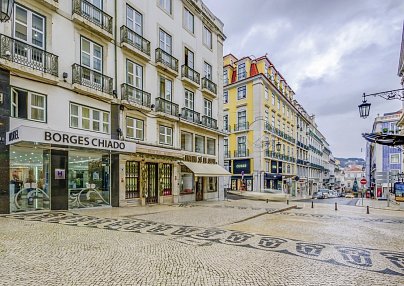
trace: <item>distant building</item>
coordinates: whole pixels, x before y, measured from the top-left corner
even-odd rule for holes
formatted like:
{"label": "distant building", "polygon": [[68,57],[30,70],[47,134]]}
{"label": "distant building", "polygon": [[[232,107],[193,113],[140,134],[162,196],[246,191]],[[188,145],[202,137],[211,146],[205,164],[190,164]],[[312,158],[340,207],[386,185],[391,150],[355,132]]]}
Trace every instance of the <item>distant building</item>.
{"label": "distant building", "polygon": [[347,191],[352,191],[353,189],[354,184],[355,180],[356,179],[359,189],[361,188],[360,181],[363,178],[365,174],[363,166],[357,165],[350,165],[352,166],[347,166],[344,170],[344,190]]}

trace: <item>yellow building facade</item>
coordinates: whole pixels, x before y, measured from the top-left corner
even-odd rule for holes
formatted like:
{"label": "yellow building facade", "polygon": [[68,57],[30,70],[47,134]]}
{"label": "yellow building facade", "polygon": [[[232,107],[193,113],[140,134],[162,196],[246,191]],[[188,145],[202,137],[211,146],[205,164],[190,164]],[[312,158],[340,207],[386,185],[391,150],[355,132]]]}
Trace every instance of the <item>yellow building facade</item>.
{"label": "yellow building facade", "polygon": [[293,102],[294,93],[280,73],[266,56],[255,59],[248,57],[238,59],[233,55],[229,54],[224,57],[224,96],[223,123],[228,135],[224,142],[225,162],[232,174],[229,184],[231,189],[236,190],[244,189],[250,191],[281,190],[294,196],[296,189],[295,179],[297,174],[296,159],[296,109]]}

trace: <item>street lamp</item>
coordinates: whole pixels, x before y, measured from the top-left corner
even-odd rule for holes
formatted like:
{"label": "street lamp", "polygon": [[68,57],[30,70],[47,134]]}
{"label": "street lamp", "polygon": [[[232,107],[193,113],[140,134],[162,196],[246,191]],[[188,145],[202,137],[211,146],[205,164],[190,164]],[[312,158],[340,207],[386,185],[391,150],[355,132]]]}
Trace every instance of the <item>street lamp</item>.
{"label": "street lamp", "polygon": [[14,4],[14,0],[0,0],[0,22],[5,22],[9,21],[11,17],[12,11]]}
{"label": "street lamp", "polygon": [[279,139],[276,145],[276,151],[279,153],[281,150],[282,145],[279,141]]}
{"label": "street lamp", "polygon": [[369,116],[370,108],[371,104],[366,101],[366,97],[371,96],[375,97],[378,96],[384,99],[389,100],[395,100],[395,99],[399,100],[404,101],[404,89],[397,89],[395,90],[385,91],[377,93],[369,94],[367,94],[363,93],[363,99],[362,104],[358,105],[360,117],[365,119]]}

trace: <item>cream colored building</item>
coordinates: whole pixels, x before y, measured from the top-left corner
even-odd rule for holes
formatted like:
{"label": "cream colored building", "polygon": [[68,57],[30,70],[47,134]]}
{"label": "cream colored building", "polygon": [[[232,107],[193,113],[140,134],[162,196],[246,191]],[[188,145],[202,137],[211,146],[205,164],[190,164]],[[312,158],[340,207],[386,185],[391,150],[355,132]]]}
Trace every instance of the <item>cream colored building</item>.
{"label": "cream colored building", "polygon": [[6,155],[8,164],[2,167],[2,188],[10,189],[9,194],[0,198],[0,212],[40,209],[65,209],[105,205],[120,206],[147,203],[173,203],[200,200],[215,200],[223,198],[223,151],[222,92],[223,43],[225,39],[222,22],[210,12],[203,1],[189,0],[116,1],[108,0],[19,0],[15,5],[11,21],[0,26],[0,72],[2,100],[0,105],[2,125],[1,134],[7,133],[7,141],[0,148]]}

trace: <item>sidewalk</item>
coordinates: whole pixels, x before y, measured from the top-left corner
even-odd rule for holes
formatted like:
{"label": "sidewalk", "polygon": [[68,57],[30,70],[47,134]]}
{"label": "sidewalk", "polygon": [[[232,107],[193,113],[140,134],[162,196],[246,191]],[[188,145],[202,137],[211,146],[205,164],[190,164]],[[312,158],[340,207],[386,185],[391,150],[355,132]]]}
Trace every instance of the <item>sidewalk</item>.
{"label": "sidewalk", "polygon": [[229,191],[226,193],[235,195],[251,200],[258,200],[267,201],[265,200],[272,201],[285,201],[289,199],[287,194],[281,193],[267,193],[261,192],[241,191]]}
{"label": "sidewalk", "polygon": [[388,203],[386,200],[380,200],[364,198],[363,200],[363,204],[362,205],[362,200],[361,198],[357,200],[356,206],[363,207],[369,206],[371,208],[380,209],[391,210],[400,211],[404,211],[404,203],[398,203],[394,200],[389,202],[389,208],[388,205],[387,207]]}

